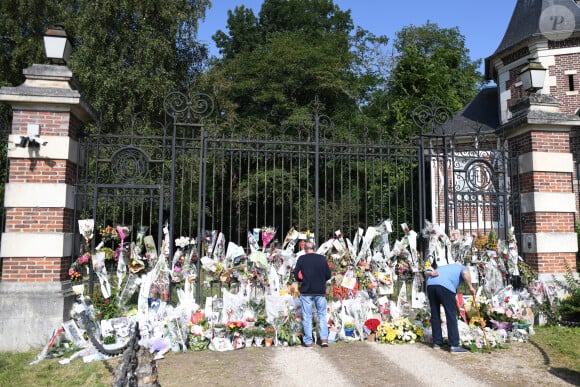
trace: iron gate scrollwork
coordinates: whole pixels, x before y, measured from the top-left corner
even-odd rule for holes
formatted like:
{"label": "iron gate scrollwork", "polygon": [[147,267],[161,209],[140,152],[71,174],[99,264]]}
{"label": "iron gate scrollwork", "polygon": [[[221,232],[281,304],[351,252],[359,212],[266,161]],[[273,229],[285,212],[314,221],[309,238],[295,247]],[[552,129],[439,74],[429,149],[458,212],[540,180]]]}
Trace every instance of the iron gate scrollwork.
{"label": "iron gate scrollwork", "polygon": [[[505,239],[512,228],[515,211],[514,206],[516,194],[512,192],[510,185],[510,177],[515,172],[511,170],[513,164],[506,140],[493,133],[463,128],[461,132],[450,131],[451,114],[446,107],[431,107],[422,105],[416,108],[413,116],[421,130],[422,155],[424,159],[422,175],[426,184],[422,190],[426,201],[422,201],[424,208],[425,218],[445,226],[446,235],[450,235],[451,230],[459,230],[462,234],[477,235],[487,235],[493,228],[501,239]],[[426,202],[432,203],[431,208],[427,207]]]}

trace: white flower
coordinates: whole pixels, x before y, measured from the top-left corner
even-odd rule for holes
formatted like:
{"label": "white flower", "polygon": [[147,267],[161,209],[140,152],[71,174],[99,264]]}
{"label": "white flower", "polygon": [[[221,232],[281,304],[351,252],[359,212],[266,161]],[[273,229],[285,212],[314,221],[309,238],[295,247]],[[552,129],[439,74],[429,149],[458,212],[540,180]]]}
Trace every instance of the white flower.
{"label": "white flower", "polygon": [[80,233],[87,241],[92,238],[93,234],[94,226],[94,219],[80,219],[82,220],[78,220],[79,230]]}
{"label": "white flower", "polygon": [[178,239],[175,240],[175,245],[179,247],[184,248],[190,245],[190,239],[187,237],[183,236]]}

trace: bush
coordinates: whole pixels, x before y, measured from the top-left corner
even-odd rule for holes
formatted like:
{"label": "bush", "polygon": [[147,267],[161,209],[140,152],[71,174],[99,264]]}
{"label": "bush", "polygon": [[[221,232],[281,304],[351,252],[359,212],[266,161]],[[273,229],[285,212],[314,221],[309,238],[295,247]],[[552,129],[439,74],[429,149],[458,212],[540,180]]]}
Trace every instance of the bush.
{"label": "bush", "polygon": [[557,312],[560,317],[560,320],[571,322],[580,322],[580,286],[575,279],[571,269],[569,265],[565,264],[566,272],[565,279],[566,277],[566,282],[570,290],[570,296],[562,299],[558,306]]}
{"label": "bush", "polygon": [[561,320],[573,322],[580,322],[580,288],[576,288],[569,297],[562,300],[558,308],[558,312]]}

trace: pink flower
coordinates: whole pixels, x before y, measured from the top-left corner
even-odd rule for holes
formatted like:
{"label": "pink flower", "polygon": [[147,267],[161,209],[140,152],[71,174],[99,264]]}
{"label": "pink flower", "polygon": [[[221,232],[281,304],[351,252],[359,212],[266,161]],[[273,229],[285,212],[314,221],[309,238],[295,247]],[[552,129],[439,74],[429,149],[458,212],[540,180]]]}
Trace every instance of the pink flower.
{"label": "pink flower", "polygon": [[479,349],[483,348],[482,347],[482,345],[481,341],[478,340],[476,343],[476,347]]}
{"label": "pink flower", "polygon": [[82,265],[87,264],[89,261],[89,254],[87,253],[81,256],[77,259],[77,262]]}
{"label": "pink flower", "polygon": [[513,314],[514,313],[510,310],[508,308],[505,312],[505,313],[507,317],[511,317]]}

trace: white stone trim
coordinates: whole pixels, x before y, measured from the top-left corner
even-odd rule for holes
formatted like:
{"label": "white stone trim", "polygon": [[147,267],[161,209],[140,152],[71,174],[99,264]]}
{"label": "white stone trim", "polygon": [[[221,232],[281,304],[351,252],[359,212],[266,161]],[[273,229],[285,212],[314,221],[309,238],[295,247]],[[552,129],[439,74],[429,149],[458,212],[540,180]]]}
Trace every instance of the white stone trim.
{"label": "white stone trim", "polygon": [[565,70],[564,73],[564,75],[573,75],[577,74],[577,70]]}
{"label": "white stone trim", "polygon": [[566,91],[566,95],[569,96],[577,95],[580,93],[577,91]]}
{"label": "white stone trim", "polygon": [[544,172],[554,172],[573,173],[574,169],[573,157],[571,153],[538,152],[528,152],[518,157],[519,174],[535,171]]}
{"label": "white stone trim", "polygon": [[522,236],[522,252],[527,253],[563,253],[578,252],[578,242],[576,233],[524,233]]}
{"label": "white stone trim", "polygon": [[73,233],[35,233],[13,232],[7,232],[2,234],[2,241],[0,251],[0,257],[64,257],[72,255],[72,251]]}
{"label": "white stone trim", "polygon": [[5,192],[4,207],[37,207],[60,208],[74,208],[74,189],[73,185],[52,183],[8,183],[5,187]]}
{"label": "white stone trim", "polygon": [[575,193],[563,193],[541,192],[533,192],[521,194],[521,213],[542,212],[573,213],[576,211],[575,200]]}
{"label": "white stone trim", "polygon": [[39,142],[46,142],[46,145],[42,145],[38,148],[25,148],[17,147],[16,144],[20,143],[20,135],[10,135],[8,145],[8,158],[15,158],[39,159],[56,160],[69,160],[78,165],[78,142],[67,136],[42,136],[42,125],[40,128],[40,133]]}

